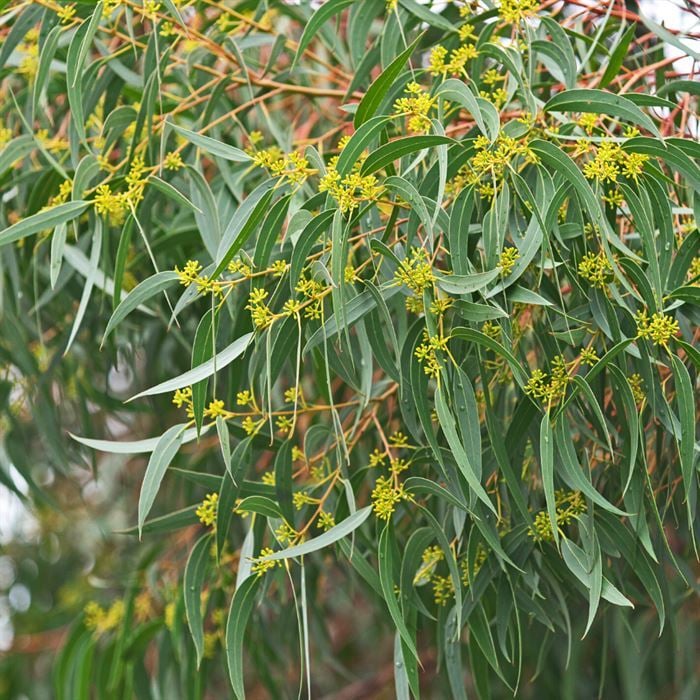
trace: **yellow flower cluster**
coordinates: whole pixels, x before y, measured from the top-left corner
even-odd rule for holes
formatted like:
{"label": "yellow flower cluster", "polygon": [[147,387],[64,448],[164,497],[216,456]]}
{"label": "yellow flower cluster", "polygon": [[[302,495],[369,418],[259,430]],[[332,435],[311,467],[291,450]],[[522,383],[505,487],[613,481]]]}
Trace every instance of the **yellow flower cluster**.
{"label": "yellow flower cluster", "polygon": [[437,298],[432,301],[430,307],[430,312],[436,316],[442,316],[452,304],[453,300],[448,297],[441,298]]}
{"label": "yellow flower cluster", "polygon": [[244,390],[238,392],[236,396],[236,401],[237,405],[242,406],[246,406],[254,404],[254,399],[252,393],[248,390]]}
{"label": "yellow flower cluster", "polygon": [[194,417],[194,412],[192,398],[192,390],[190,386],[185,388],[176,390],[173,396],[172,402],[177,408],[185,407],[187,417],[192,418]]}
{"label": "yellow flower cluster", "polygon": [[184,163],[179,152],[173,151],[166,154],[163,163],[164,167],[168,170],[175,171],[179,170],[184,167]]}
{"label": "yellow flower cluster", "polygon": [[233,274],[237,273],[246,278],[252,277],[253,271],[251,265],[245,262],[239,258],[235,258],[227,265],[227,271]]}
{"label": "yellow flower cluster", "polygon": [[[464,42],[476,39],[476,35],[475,30],[473,24],[467,22],[462,25],[458,28],[458,32],[460,41]],[[460,14],[465,9],[469,9],[465,6],[461,6],[460,9]],[[466,15],[462,14],[463,18]]]}
{"label": "yellow flower cluster", "polygon": [[275,535],[281,545],[291,545],[296,538],[298,534],[294,528],[284,521],[275,531]]}
{"label": "yellow flower cluster", "polygon": [[316,525],[320,530],[326,531],[330,529],[336,525],[335,520],[333,515],[325,511],[320,511]]}
{"label": "yellow flower cluster", "polygon": [[636,404],[640,404],[644,401],[646,397],[644,389],[644,381],[640,374],[634,372],[628,379],[629,384]]}
{"label": "yellow flower cluster", "polygon": [[254,324],[257,329],[263,329],[269,326],[272,322],[274,317],[273,313],[265,301],[268,296],[267,290],[260,288],[254,288],[249,295],[249,301],[245,308],[251,312],[251,318]]}
{"label": "yellow flower cluster", "polygon": [[309,166],[308,160],[300,153],[294,152],[286,154],[276,146],[258,150],[254,148],[250,151],[254,164],[268,171],[272,177],[282,177],[293,183],[298,185],[303,183],[313,171]]}
{"label": "yellow flower cluster", "polygon": [[196,515],[202,524],[208,527],[214,526],[216,522],[218,503],[218,493],[209,493],[195,511]]}
{"label": "yellow flower cluster", "polygon": [[156,20],[156,16],[162,6],[155,0],[145,0],[143,7],[141,10],[142,14],[152,20]]}
{"label": "yellow flower cluster", "polygon": [[462,570],[462,582],[465,587],[470,586],[476,576],[487,559],[488,554],[487,550],[480,542],[477,547],[472,571],[470,573],[467,558],[462,559],[460,566]]}
{"label": "yellow flower cluster", "polygon": [[410,494],[406,492],[402,484],[396,485],[394,481],[391,477],[380,476],[377,480],[371,496],[374,511],[377,518],[384,520],[388,520],[395,510],[398,503],[403,500],[412,500]]}
{"label": "yellow flower cluster", "polygon": [[499,11],[499,15],[502,20],[510,24],[518,24],[523,20],[531,17],[535,15],[537,8],[539,4],[538,0],[501,0]]}
{"label": "yellow flower cluster", "polygon": [[428,71],[434,76],[450,74],[458,74],[464,71],[467,61],[476,58],[479,53],[473,44],[469,43],[465,43],[450,52],[443,45],[439,45],[432,49],[429,61]]}
{"label": "yellow flower cluster", "polygon": [[52,197],[48,203],[47,208],[59,205],[68,201],[72,192],[72,183],[70,180],[66,180],[60,185],[58,194]]}
{"label": "yellow flower cluster", "polygon": [[134,599],[134,614],[137,621],[144,622],[153,617],[155,613],[153,606],[153,601],[150,593],[147,589],[143,589]]}
{"label": "yellow flower cluster", "polygon": [[372,468],[384,466],[386,459],[387,455],[378,448],[375,448],[373,452],[369,455],[369,467]]}
{"label": "yellow flower cluster", "polygon": [[281,562],[273,560],[262,561],[263,558],[274,553],[271,548],[263,548],[260,552],[259,556],[254,562],[251,568],[251,572],[261,576],[278,565],[281,566]]}
{"label": "yellow flower cluster", "polygon": [[204,409],[203,415],[208,418],[215,419],[219,416],[223,416],[227,413],[224,402],[223,400],[215,399],[209,403],[208,407]]}
{"label": "yellow flower cluster", "polygon": [[389,444],[395,447],[408,447],[408,438],[405,434],[400,431],[397,431],[389,436],[388,440]]}
{"label": "yellow flower cluster", "polygon": [[294,423],[291,417],[287,416],[278,416],[275,422],[278,430],[279,431],[287,436],[291,432],[294,426]]}
{"label": "yellow flower cluster", "polygon": [[421,564],[413,579],[414,585],[420,585],[427,582],[432,578],[434,571],[437,566],[444,558],[444,553],[440,546],[435,545],[428,547],[423,551]]}
{"label": "yellow flower cluster", "polygon": [[579,119],[578,118],[577,124],[583,128],[590,135],[592,134],[593,130],[597,124],[599,118],[597,114],[593,113],[583,113]]}
{"label": "yellow flower cluster", "polygon": [[693,258],[690,264],[688,272],[688,280],[695,280],[694,284],[698,286],[698,281],[696,278],[700,277],[700,255]]}
{"label": "yellow flower cluster", "polygon": [[624,201],[624,196],[619,190],[610,188],[607,193],[608,194],[602,196],[601,199],[608,204],[613,207],[621,207]]}
{"label": "yellow flower cluster", "polygon": [[410,255],[401,262],[394,274],[395,281],[399,284],[403,284],[411,290],[413,296],[408,298],[406,303],[409,310],[418,312],[422,310],[422,293],[425,288],[432,286],[434,279],[434,275],[427,252],[420,248],[413,248]]}
{"label": "yellow flower cluster", "polygon": [[605,253],[602,251],[597,254],[590,252],[583,256],[578,266],[578,272],[579,276],[585,279],[594,287],[602,289],[614,279],[612,267]]}
{"label": "yellow flower cluster", "polygon": [[39,60],[38,30],[35,27],[26,33],[24,41],[17,45],[17,53],[22,57],[16,69],[19,74],[24,76],[27,80],[31,80],[35,77],[38,70]]}
{"label": "yellow flower cluster", "polygon": [[342,176],[337,170],[337,164],[338,156],[334,156],[328,163],[325,175],[320,179],[319,192],[328,192],[337,203],[341,212],[346,213],[356,208],[361,202],[378,200],[383,188],[379,184],[375,175],[360,175],[361,159],[357,162],[349,174]]}
{"label": "yellow flower cluster", "polygon": [[[559,490],[555,491],[556,519],[557,528],[570,524],[576,517],[587,510],[586,503],[581,493],[577,491],[570,491]],[[554,540],[550,519],[546,510],[542,510],[535,515],[533,526],[528,529],[528,534],[535,542],[550,541]]]}
{"label": "yellow flower cluster", "polygon": [[643,167],[649,159],[649,155],[637,153],[629,153],[623,150],[620,145],[612,141],[602,141],[598,146],[594,157],[585,164],[583,170],[586,177],[601,183],[610,182],[616,182],[620,174],[630,179],[637,181],[639,176],[643,171]]}
{"label": "yellow flower cluster", "polygon": [[654,313],[650,319],[645,309],[641,310],[635,315],[635,319],[637,326],[638,338],[650,339],[655,345],[667,345],[668,341],[679,332],[679,323],[669,315],[664,314],[660,312]]}
{"label": "yellow flower cluster", "polygon": [[[257,433],[265,422],[265,418],[261,418],[256,421],[252,416],[246,416],[242,422],[241,426],[248,436],[253,435]],[[272,478],[274,479],[274,474]]]}
{"label": "yellow flower cluster", "polygon": [[84,623],[86,628],[92,630],[95,636],[98,637],[107,632],[113,630],[119,626],[124,614],[124,602],[120,599],[113,602],[111,606],[107,609],[102,608],[97,602],[92,601],[87,604],[84,609]]}
{"label": "yellow flower cluster", "polygon": [[581,364],[585,365],[592,366],[597,363],[599,359],[596,352],[593,348],[582,348],[579,357]]}
{"label": "yellow flower cluster", "polygon": [[480,96],[485,99],[489,100],[499,111],[506,103],[508,99],[508,93],[505,88],[499,87],[491,90],[492,91],[484,90],[480,90]]}
{"label": "yellow flower cluster", "polygon": [[323,313],[323,298],[327,292],[328,287],[323,283],[315,279],[302,276],[295,287],[295,291],[304,297],[303,307],[304,309],[304,317],[308,319],[316,320],[320,319]]}
{"label": "yellow flower cluster", "polygon": [[313,497],[306,493],[301,491],[298,491],[293,494],[292,500],[296,510],[301,510],[303,506],[308,505],[316,505],[320,503],[319,499]]}
{"label": "yellow flower cluster", "polygon": [[201,264],[195,260],[188,260],[181,271],[177,266],[173,269],[178,275],[181,284],[187,287],[198,280],[199,273],[202,269]]}
{"label": "yellow flower cluster", "polygon": [[569,375],[567,363],[562,355],[556,355],[551,362],[551,376],[539,369],[534,370],[525,387],[525,392],[532,397],[540,400],[545,404],[554,404],[564,397],[568,385],[571,380],[571,376]]}
{"label": "yellow flower cluster", "polygon": [[448,338],[437,336],[430,337],[424,330],[423,342],[415,348],[415,355],[419,362],[423,363],[425,373],[430,377],[437,378],[442,370],[442,366],[438,358],[437,353],[446,349]]}
{"label": "yellow flower cluster", "polygon": [[503,250],[500,255],[498,265],[501,271],[502,276],[506,277],[510,275],[514,267],[516,262],[521,257],[517,249],[517,248],[511,246]]}
{"label": "yellow flower cluster", "polygon": [[431,129],[430,113],[436,102],[436,98],[432,97],[417,82],[410,82],[405,89],[409,96],[398,98],[394,104],[394,113],[398,116],[408,116],[408,121],[407,126],[409,131],[415,133],[426,133]]}
{"label": "yellow flower cluster", "polygon": [[407,460],[399,458],[391,458],[389,468],[392,474],[397,475],[409,468],[409,464]]}
{"label": "yellow flower cluster", "polygon": [[128,173],[125,178],[127,188],[125,192],[115,193],[108,184],[101,184],[96,189],[93,202],[97,213],[106,218],[114,225],[120,225],[123,221],[126,214],[129,210],[134,209],[143,198],[147,177],[147,169],[142,158],[138,156],[133,159]]}
{"label": "yellow flower cluster", "polygon": [[203,657],[209,659],[214,658],[217,646],[221,637],[221,632],[205,632],[203,636]]}
{"label": "yellow flower cluster", "polygon": [[459,169],[457,174],[450,183],[450,191],[457,193],[466,186],[479,184],[483,176],[489,178],[488,189],[482,190],[482,196],[493,196],[494,191],[491,180],[501,181],[505,170],[516,158],[521,157],[526,163],[533,164],[538,162],[538,157],[530,148],[526,138],[518,139],[500,133],[495,143],[491,145],[489,139],[483,135],[476,138],[474,144],[477,153],[464,165]]}
{"label": "yellow flower cluster", "polygon": [[121,195],[113,193],[110,186],[106,184],[102,184],[97,187],[93,201],[96,213],[109,219],[111,223],[118,225],[123,222],[125,214],[125,207]]}
{"label": "yellow flower cluster", "polygon": [[455,591],[452,579],[448,576],[436,576],[431,579],[433,590],[434,603],[439,606],[445,606],[454,596]]}
{"label": "yellow flower cluster", "polygon": [[71,23],[73,19],[76,12],[75,4],[73,2],[72,4],[61,6],[56,10],[57,17],[61,22],[63,24],[67,24]]}

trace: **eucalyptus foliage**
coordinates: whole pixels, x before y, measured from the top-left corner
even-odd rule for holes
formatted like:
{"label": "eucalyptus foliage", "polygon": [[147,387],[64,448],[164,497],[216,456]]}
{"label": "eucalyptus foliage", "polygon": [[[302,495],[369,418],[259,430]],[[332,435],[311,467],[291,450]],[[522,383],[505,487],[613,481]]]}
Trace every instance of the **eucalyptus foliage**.
{"label": "eucalyptus foliage", "polygon": [[[51,599],[48,625],[61,629],[51,691],[56,698],[245,696],[246,686],[274,697],[319,697],[364,679],[355,696],[370,697],[391,679],[398,697],[608,697],[690,697],[698,692],[690,605],[697,591],[698,489],[696,427],[700,256],[697,85],[663,54],[667,45],[700,59],[682,37],[614,2],[593,5],[513,0],[420,4],[414,0],[329,0],[321,5],[196,0],[65,2],[0,2],[0,201],[3,483],[45,513],[65,502],[56,488],[122,468],[123,488],[112,491],[128,517],[124,532],[107,534],[118,555],[99,570],[102,586]],[[357,625],[357,640],[336,641],[341,624]],[[394,671],[372,686],[385,664]]]}

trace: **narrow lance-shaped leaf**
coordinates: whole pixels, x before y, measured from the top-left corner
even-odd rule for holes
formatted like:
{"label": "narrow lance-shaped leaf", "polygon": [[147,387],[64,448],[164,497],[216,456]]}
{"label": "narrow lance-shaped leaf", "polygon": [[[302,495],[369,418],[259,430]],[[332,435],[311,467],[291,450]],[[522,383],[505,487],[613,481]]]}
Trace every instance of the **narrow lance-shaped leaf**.
{"label": "narrow lance-shaped leaf", "polygon": [[201,665],[204,649],[204,638],[202,608],[202,588],[209,567],[211,543],[211,538],[210,534],[205,534],[197,542],[190,553],[185,570],[183,583],[185,608],[189,628],[195,647],[197,658],[197,668]]}
{"label": "narrow lance-shaped leaf", "polygon": [[226,628],[225,648],[230,681],[235,697],[239,700],[244,700],[245,696],[243,669],[243,643],[246,625],[253,609],[255,596],[262,581],[260,576],[250,576],[244,580],[236,590],[231,602]]}
{"label": "narrow lance-shaped leaf", "polygon": [[168,380],[135,395],[128,400],[130,401],[147,396],[173,392],[177,389],[188,386],[196,382],[211,376],[217,371],[224,368],[245,352],[254,333],[248,333],[235,340],[223,350],[218,353],[211,359],[194,368],[183,373],[172,379]]}
{"label": "narrow lance-shaped leaf", "polygon": [[169,127],[188,140],[194,145],[211,154],[229,161],[238,162],[246,162],[251,160],[250,156],[239,148],[224,143],[216,139],[206,136],[169,122]]}
{"label": "narrow lance-shaped leaf", "polygon": [[87,209],[89,202],[79,200],[64,203],[39,212],[21,220],[0,232],[0,247],[47,229],[64,224],[74,219]]}
{"label": "narrow lance-shaped leaf", "polygon": [[146,301],[161,292],[165,290],[178,280],[178,274],[173,271],[163,271],[157,273],[140,283],[126,295],[118,305],[110,318],[104,333],[102,342],[104,342],[110,333],[134,310]]}
{"label": "narrow lance-shaped leaf", "polygon": [[305,542],[263,557],[260,561],[271,561],[282,560],[302,556],[319,550],[343,538],[354,531],[364,523],[370,515],[372,508],[370,505],[357,511],[319,536],[310,539]]}
{"label": "narrow lance-shaped leaf", "polygon": [[559,540],[559,536],[554,484],[554,439],[549,411],[543,415],[540,427],[540,456],[542,479],[547,511],[554,540],[558,544]]}
{"label": "narrow lance-shaped leaf", "polygon": [[409,58],[422,38],[422,36],[419,36],[393,61],[371,85],[360,102],[356,110],[354,122],[355,128],[358,128],[365,122],[375,115],[388,91],[403,70],[406,62]]}
{"label": "narrow lance-shaped leaf", "polygon": [[140,491],[138,507],[138,519],[139,537],[141,536],[143,524],[154,502],[166,471],[170,463],[182,444],[184,425],[175,425],[166,431],[159,439],[152,453],[148,463]]}

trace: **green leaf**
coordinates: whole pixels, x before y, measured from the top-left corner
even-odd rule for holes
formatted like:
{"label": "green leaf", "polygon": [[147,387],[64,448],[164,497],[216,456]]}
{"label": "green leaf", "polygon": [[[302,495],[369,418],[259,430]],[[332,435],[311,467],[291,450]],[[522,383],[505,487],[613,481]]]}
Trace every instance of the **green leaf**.
{"label": "green leaf", "polygon": [[339,13],[348,6],[353,4],[355,0],[330,0],[320,5],[309,20],[305,23],[304,30],[298,44],[297,49],[292,64],[292,69],[296,65],[299,59],[321,27],[330,19]]}
{"label": "green leaf", "polygon": [[[570,571],[588,588],[589,582],[589,575],[584,564],[585,558],[585,553],[577,545],[567,538],[563,538],[561,551],[564,559]],[[620,592],[607,578],[603,577],[602,582],[601,597],[611,603],[618,606],[634,608],[633,603]]]}
{"label": "green leaf", "polygon": [[399,606],[394,588],[393,561],[393,549],[396,545],[392,525],[389,521],[380,534],[378,549],[379,576],[383,595],[396,629],[409,652],[417,659],[419,658],[415,642],[406,625]]}
{"label": "green leaf", "polygon": [[189,142],[207,152],[228,161],[239,162],[248,162],[252,158],[244,151],[238,148],[224,143],[218,140],[195,132],[168,121],[168,126],[189,141]]}
{"label": "green leaf", "polygon": [[154,175],[149,178],[148,183],[152,185],[166,196],[177,204],[184,206],[185,208],[197,213],[202,213],[200,209],[171,184]]}
{"label": "green leaf", "polygon": [[336,165],[336,169],[339,174],[344,176],[349,173],[363,152],[375,138],[377,138],[388,122],[389,118],[385,116],[378,116],[370,119],[361,125],[352,135],[344,147],[340,154]]}
{"label": "green leaf", "polygon": [[695,413],[696,398],[688,370],[680,359],[671,353],[674,380],[676,385],[676,402],[680,423],[680,437],[679,452],[685,497],[691,529],[695,518],[696,492],[696,473],[694,467],[695,435],[697,423]]}
{"label": "green leaf", "polygon": [[[133,454],[150,453],[154,451],[157,446],[160,439],[159,437],[133,441],[119,441],[99,440],[78,436],[69,432],[68,434],[72,439],[81,444],[94,450],[115,454]],[[182,439],[182,444],[190,442],[198,438],[197,431],[195,427],[184,431]],[[203,432],[211,426],[204,426]]]}
{"label": "green leaf", "polygon": [[[323,325],[311,335],[303,349],[303,355],[325,341],[330,340],[345,328],[354,324],[376,308],[377,300],[370,291],[364,291],[350,300],[345,304],[344,318],[340,323],[334,314],[330,315]],[[380,292],[381,296],[385,301],[391,298],[399,291],[398,287],[384,287]]]}
{"label": "green leaf", "polygon": [[169,287],[178,280],[178,274],[172,271],[159,272],[143,281],[131,290],[122,300],[114,311],[108,323],[103,336],[102,344],[108,336],[124,319],[129,314],[146,301]]}
{"label": "green leaf", "polygon": [[64,30],[60,25],[52,28],[40,48],[38,69],[34,81],[32,93],[32,121],[37,110],[48,81],[50,74],[51,66],[58,44],[59,38]]}
{"label": "green leaf", "polygon": [[211,536],[208,532],[200,538],[191,551],[185,569],[183,583],[183,594],[188,625],[195,646],[198,669],[201,665],[204,649],[204,638],[202,608],[202,592],[204,581],[210,565]]}
{"label": "green leaf", "polygon": [[292,441],[286,440],[278,451],[274,463],[275,487],[275,492],[278,505],[283,516],[286,521],[293,526],[295,522],[295,513],[293,503],[293,488],[292,465]]}
{"label": "green leaf", "polygon": [[484,272],[462,275],[446,275],[437,277],[436,282],[439,287],[448,293],[457,295],[468,294],[481,290],[500,275],[500,269],[495,269]]}
{"label": "green leaf", "polygon": [[540,427],[540,457],[543,488],[545,496],[546,506],[555,543],[559,544],[559,536],[557,520],[554,483],[554,439],[550,416],[548,412],[543,415]]}
{"label": "green leaf", "polygon": [[99,219],[95,223],[95,228],[93,233],[89,272],[85,280],[85,283],[79,304],[64,352],[64,356],[68,353],[79,330],[83,319],[86,312],[92,291],[99,273],[99,264],[102,242],[102,225]]}
{"label": "green leaf", "polygon": [[252,495],[244,499],[238,504],[237,509],[242,512],[248,512],[260,514],[267,518],[282,518],[282,515],[276,502],[273,500],[264,496]]}
{"label": "green leaf", "polygon": [[132,401],[139,398],[173,392],[178,389],[188,386],[211,376],[228,365],[244,353],[253,337],[253,333],[247,333],[234,341],[223,350],[218,353],[211,359],[171,379],[154,386],[131,397],[128,401]]}
{"label": "green leaf", "polygon": [[421,34],[385,69],[371,85],[358,105],[355,113],[354,124],[356,129],[371,118],[377,111],[390,88],[401,73],[405,64],[422,38]]}
{"label": "green leaf", "polygon": [[605,88],[613,79],[619,75],[619,72],[625,58],[626,58],[629,46],[637,31],[637,25],[633,22],[624,33],[614,50],[599,84],[600,88]]}
{"label": "green leaf", "polygon": [[544,106],[544,111],[555,112],[582,112],[608,115],[624,119],[645,128],[656,136],[661,137],[653,121],[632,102],[623,96],[597,89],[578,89],[566,90],[552,97]]}
{"label": "green leaf", "polygon": [[267,212],[273,193],[270,189],[272,182],[267,182],[257,188],[245,201],[237,211],[224,233],[218,248],[216,256],[217,264],[211,276],[212,279],[217,279],[237,252],[241,249],[260,223]]}
{"label": "green leaf", "polygon": [[253,609],[255,597],[263,578],[257,576],[250,576],[244,580],[235,592],[230,605],[226,628],[225,648],[230,681],[234,694],[238,700],[244,700],[245,696],[243,666],[243,645],[245,628]]}
{"label": "green leaf", "polygon": [[142,534],[144,522],[154,502],[167,468],[182,444],[185,425],[180,424],[171,427],[159,438],[147,465],[140,492],[138,506],[138,519],[139,539]]}
{"label": "green leaf", "polygon": [[384,168],[396,160],[415,152],[441,145],[455,143],[453,139],[444,136],[434,135],[427,135],[423,136],[409,136],[396,139],[380,147],[371,153],[362,164],[361,174],[365,176]]}
{"label": "green leaf", "polygon": [[[199,522],[196,511],[200,504],[195,504],[173,512],[145,521],[142,526],[141,531],[144,534],[171,532],[175,530],[190,526]],[[123,530],[117,530],[114,534],[131,535],[136,535],[140,532],[137,526]]]}
{"label": "green leaf", "polygon": [[481,132],[493,143],[498,136],[500,128],[500,118],[497,110],[489,101],[474,95],[468,85],[457,79],[451,78],[444,81],[439,87],[436,94],[445,99],[458,104],[468,111],[475,120]]}
{"label": "green leaf", "polygon": [[474,467],[471,463],[457,433],[454,419],[446,403],[442,385],[435,394],[435,406],[440,424],[459,468],[466,480],[472,492],[496,515],[496,510],[479,480]]}
{"label": "green leaf", "polygon": [[91,202],[78,200],[61,204],[39,212],[21,220],[0,232],[0,247],[19,240],[44,230],[50,229],[74,219],[87,209]]}
{"label": "green leaf", "polygon": [[51,240],[51,253],[49,271],[51,288],[54,289],[62,266],[64,252],[67,233],[67,223],[61,223],[55,227]]}
{"label": "green leaf", "polygon": [[478,344],[495,352],[506,360],[517,382],[522,386],[528,381],[528,376],[516,358],[500,343],[481,332],[474,329],[460,327],[452,329],[451,337],[464,339]]}
{"label": "green leaf", "polygon": [[271,554],[260,559],[260,561],[275,561],[298,557],[317,551],[332,544],[345,537],[361,526],[371,514],[372,506],[367,506],[349,516],[325,532],[300,544]]}

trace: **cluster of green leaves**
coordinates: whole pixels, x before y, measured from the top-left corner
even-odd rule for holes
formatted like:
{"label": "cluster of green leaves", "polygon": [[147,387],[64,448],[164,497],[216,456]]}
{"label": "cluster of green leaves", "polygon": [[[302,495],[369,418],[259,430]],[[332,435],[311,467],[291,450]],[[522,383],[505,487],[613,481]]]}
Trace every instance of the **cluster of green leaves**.
{"label": "cluster of green leaves", "polygon": [[[698,477],[696,438],[700,256],[697,82],[666,78],[661,59],[666,42],[699,59],[676,35],[609,2],[604,13],[541,12],[533,0],[457,2],[434,8],[409,0],[330,0],[314,10],[305,3],[119,0],[2,3],[0,63],[0,315],[4,486],[38,505],[52,496],[48,472],[68,481],[121,464],[132,471],[129,511],[127,566],[109,574],[111,595],[95,594],[69,627],[53,670],[56,697],[197,697],[228,686],[241,699],[247,683],[263,684],[272,697],[287,697],[290,672],[309,698],[374,669],[336,658],[329,643],[330,622],[352,595],[370,610],[370,640],[390,654],[397,697],[490,697],[516,693],[559,696],[559,678],[565,677],[573,695],[591,696],[600,688],[626,698],[693,693],[692,637],[681,614],[695,585]],[[637,658],[661,649],[658,668]]]}

